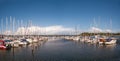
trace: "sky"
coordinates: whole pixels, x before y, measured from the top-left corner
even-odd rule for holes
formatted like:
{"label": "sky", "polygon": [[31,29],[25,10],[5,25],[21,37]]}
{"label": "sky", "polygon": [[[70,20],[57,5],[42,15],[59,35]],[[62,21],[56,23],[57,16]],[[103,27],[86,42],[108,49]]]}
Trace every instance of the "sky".
{"label": "sky", "polygon": [[33,25],[36,25],[41,27],[58,26],[58,27],[60,26],[64,28],[70,28],[75,29],[76,27],[82,31],[88,31],[92,29],[96,29],[101,31],[106,30],[107,30],[111,29],[112,31],[119,32],[120,30],[120,0],[0,0],[0,19],[3,19],[5,24],[6,17],[8,17],[8,21],[10,16],[15,18],[17,23],[17,20],[23,20],[23,23],[25,23],[30,20],[31,20]]}

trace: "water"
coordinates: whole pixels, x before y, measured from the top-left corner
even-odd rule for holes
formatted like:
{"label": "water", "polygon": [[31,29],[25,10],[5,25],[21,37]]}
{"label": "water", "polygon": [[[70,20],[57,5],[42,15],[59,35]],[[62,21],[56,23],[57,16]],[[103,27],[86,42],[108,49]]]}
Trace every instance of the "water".
{"label": "water", "polygon": [[[120,44],[112,45],[103,46],[103,45],[90,44],[81,42],[77,42],[61,39],[60,40],[48,41],[41,44],[40,46],[39,42],[36,48],[35,46],[33,50],[32,48],[33,46],[31,45],[24,47],[15,48],[10,50],[0,50],[0,61],[120,61]],[[33,43],[34,47],[36,44],[34,45]]]}

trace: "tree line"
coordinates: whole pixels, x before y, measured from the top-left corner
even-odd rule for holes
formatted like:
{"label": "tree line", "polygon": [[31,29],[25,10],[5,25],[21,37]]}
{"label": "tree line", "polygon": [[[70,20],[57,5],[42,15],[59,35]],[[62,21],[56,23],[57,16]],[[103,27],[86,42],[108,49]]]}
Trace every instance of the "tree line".
{"label": "tree line", "polygon": [[84,32],[78,35],[84,36],[88,36],[99,35],[109,36],[120,35],[120,33],[102,33],[104,32],[98,33],[92,33],[88,32]]}

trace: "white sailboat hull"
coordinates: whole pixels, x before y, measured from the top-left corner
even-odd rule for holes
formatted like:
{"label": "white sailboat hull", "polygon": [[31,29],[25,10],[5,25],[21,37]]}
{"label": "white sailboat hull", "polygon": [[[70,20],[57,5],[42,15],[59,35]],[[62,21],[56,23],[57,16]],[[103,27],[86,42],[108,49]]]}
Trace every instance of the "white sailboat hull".
{"label": "white sailboat hull", "polygon": [[112,44],[116,44],[116,41],[118,40],[111,40],[110,42],[106,42],[104,43],[108,45]]}

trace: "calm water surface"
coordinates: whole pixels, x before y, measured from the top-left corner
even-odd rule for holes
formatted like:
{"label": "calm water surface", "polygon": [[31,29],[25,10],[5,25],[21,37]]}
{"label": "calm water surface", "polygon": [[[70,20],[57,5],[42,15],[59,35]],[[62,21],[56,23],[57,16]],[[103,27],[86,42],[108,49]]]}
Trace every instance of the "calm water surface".
{"label": "calm water surface", "polygon": [[[101,45],[91,44],[81,42],[77,42],[61,39],[59,40],[53,40],[45,42],[40,45],[40,43],[35,44],[23,47],[16,48],[9,50],[0,50],[0,61],[120,61],[120,45],[119,43],[115,45],[109,45],[105,46]],[[37,47],[33,47],[33,45],[37,45]]]}

